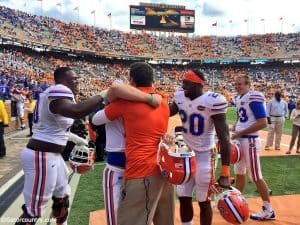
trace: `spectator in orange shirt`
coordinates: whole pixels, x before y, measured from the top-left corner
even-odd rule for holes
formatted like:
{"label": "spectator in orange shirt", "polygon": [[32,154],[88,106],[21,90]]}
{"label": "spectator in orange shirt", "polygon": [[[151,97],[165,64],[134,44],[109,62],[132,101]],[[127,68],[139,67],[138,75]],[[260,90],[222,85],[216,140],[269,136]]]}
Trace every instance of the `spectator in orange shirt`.
{"label": "spectator in orange shirt", "polygon": [[[120,117],[124,120],[126,139],[125,156],[126,154],[126,164],[124,178],[124,183],[121,192],[120,202],[117,221],[119,225],[149,225],[153,222],[157,225],[174,225],[174,187],[161,177],[157,162],[157,150],[161,137],[167,132],[168,120],[170,114],[168,105],[166,99],[163,98],[161,105],[155,109],[148,105],[143,103],[121,100],[117,100],[108,105],[98,118],[98,122],[105,123]],[[152,86],[153,80],[153,69],[149,64],[140,62],[132,64],[130,68],[130,84],[136,87],[143,92],[151,94],[149,100],[153,98],[152,94],[157,93]],[[108,95],[109,101],[113,100],[109,90]]]}

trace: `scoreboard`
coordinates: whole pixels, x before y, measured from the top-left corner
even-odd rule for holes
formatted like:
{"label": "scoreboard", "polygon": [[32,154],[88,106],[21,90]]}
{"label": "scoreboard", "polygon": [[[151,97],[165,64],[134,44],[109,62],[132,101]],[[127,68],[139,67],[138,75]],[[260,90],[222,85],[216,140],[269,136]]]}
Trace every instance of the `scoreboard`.
{"label": "scoreboard", "polygon": [[163,31],[169,31],[186,33],[190,33],[194,32],[195,18],[195,10],[188,10],[184,8],[174,8],[151,6],[142,6],[144,5],[135,6],[131,5],[130,8],[130,29],[146,30]]}

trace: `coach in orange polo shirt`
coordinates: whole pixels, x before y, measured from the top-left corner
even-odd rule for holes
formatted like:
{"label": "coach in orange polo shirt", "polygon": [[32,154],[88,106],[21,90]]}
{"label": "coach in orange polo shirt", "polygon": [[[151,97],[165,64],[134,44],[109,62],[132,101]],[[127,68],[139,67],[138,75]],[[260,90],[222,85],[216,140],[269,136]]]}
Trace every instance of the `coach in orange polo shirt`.
{"label": "coach in orange polo shirt", "polygon": [[[173,186],[162,178],[157,163],[157,150],[161,137],[167,132],[168,120],[170,114],[168,105],[166,99],[163,98],[161,105],[155,109],[147,104],[122,100],[117,100],[108,105],[101,116],[103,122],[109,122],[119,117],[123,118],[125,128],[126,140],[126,147],[125,151],[126,157],[126,163],[123,187],[121,193],[120,202],[117,221],[119,225],[151,225],[152,221],[157,225],[174,225],[174,190]],[[130,84],[142,91],[151,94],[156,93],[152,86],[153,80],[153,69],[149,64],[139,62],[131,65],[130,70]],[[153,97],[149,94],[149,101]]]}

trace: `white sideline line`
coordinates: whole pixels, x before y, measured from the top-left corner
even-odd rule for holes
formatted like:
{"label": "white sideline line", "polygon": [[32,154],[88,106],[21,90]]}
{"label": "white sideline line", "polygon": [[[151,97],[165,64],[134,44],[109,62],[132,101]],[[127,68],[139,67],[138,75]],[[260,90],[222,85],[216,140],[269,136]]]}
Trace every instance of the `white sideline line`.
{"label": "white sideline line", "polygon": [[0,189],[0,196],[2,196],[4,192],[5,193],[20,177],[24,174],[23,170],[20,170],[17,174],[5,183]]}

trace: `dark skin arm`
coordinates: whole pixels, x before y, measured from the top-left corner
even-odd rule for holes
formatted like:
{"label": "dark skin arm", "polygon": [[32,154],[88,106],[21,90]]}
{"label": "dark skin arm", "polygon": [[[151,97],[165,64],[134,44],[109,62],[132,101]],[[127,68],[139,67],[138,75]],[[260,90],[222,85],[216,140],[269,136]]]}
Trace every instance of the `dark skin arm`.
{"label": "dark skin arm", "polygon": [[169,105],[170,114],[170,118],[171,117],[177,114],[179,110],[178,111],[178,107],[174,101],[173,103]]}
{"label": "dark skin arm", "polygon": [[[219,139],[221,156],[222,165],[224,165],[229,166],[230,160],[230,154],[231,148],[229,134],[229,130],[228,126],[226,122],[226,114],[222,113],[223,114],[218,114],[211,116],[211,117],[213,121],[218,138]],[[218,180],[218,182],[221,187],[225,187],[225,188],[230,186],[229,177],[220,176]]]}
{"label": "dark skin arm", "polygon": [[84,101],[78,102],[80,103],[75,103],[70,99],[67,98],[61,99],[52,100],[49,106],[49,108],[52,113],[62,115],[62,116],[74,119],[79,119],[95,111],[100,104],[102,104],[103,100],[102,96],[97,95],[90,98]]}

